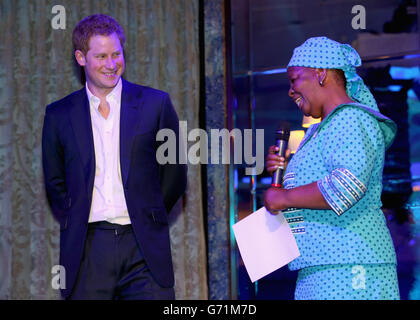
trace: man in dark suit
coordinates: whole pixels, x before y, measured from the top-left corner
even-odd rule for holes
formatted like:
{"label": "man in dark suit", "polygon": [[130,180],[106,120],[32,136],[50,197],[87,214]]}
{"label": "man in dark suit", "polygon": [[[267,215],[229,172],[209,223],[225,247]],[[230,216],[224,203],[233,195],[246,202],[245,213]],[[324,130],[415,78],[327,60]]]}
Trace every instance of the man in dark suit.
{"label": "man in dark suit", "polygon": [[178,118],[167,93],[131,83],[121,78],[125,67],[123,48],[125,40],[124,32],[119,23],[107,15],[92,15],[80,21],[73,32],[73,42],[77,63],[84,68],[87,86],[47,106],[44,122],[42,142],[44,176],[47,195],[54,215],[60,221],[60,264],[65,267],[66,280],[61,292],[63,297],[69,299],[174,299],[174,280],[167,215],[186,189],[186,164],[162,164],[157,161],[156,151],[160,144],[156,139],[157,132],[164,128],[171,129],[178,138],[179,131]]}

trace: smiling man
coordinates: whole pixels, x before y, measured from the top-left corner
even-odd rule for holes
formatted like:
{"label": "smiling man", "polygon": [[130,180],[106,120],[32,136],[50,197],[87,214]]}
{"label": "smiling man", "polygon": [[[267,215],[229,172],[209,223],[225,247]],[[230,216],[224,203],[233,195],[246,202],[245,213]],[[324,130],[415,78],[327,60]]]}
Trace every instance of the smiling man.
{"label": "smiling man", "polygon": [[124,52],[125,35],[121,26],[112,17],[97,14],[87,17],[78,23],[73,32],[74,54],[78,64],[83,67],[86,79],[85,87],[47,106],[44,122],[42,147],[44,176],[47,195],[54,215],[60,223],[60,263],[66,270],[66,288],[62,288],[62,296],[67,299],[174,299],[174,279],[170,247],[168,220],[167,215],[186,189],[186,166],[181,164],[160,165],[156,160],[156,151],[160,145],[155,138],[157,132],[164,128],[172,129],[178,136],[178,118],[167,93],[128,82],[121,77],[125,69]]}

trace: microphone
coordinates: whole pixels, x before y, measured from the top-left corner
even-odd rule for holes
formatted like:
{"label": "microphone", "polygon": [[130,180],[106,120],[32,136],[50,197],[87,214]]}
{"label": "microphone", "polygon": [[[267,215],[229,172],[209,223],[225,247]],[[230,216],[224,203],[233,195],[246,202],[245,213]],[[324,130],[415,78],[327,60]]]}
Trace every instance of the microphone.
{"label": "microphone", "polygon": [[[290,124],[291,123],[282,121],[281,123],[280,121],[278,128],[276,132],[276,145],[279,149],[278,153],[277,154],[282,157],[285,157],[285,155],[290,135]],[[282,179],[285,167],[279,167],[273,174],[272,180],[272,184],[270,184],[274,187],[281,187],[282,183]]]}

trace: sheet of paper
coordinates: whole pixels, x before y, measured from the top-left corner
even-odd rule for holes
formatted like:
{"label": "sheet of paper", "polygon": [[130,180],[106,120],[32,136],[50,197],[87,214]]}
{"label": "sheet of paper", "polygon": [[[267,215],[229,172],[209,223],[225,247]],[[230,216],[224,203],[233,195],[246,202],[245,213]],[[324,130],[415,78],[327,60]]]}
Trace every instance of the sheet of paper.
{"label": "sheet of paper", "polygon": [[282,213],[274,215],[267,211],[265,206],[238,222],[232,226],[238,247],[248,273],[252,282],[255,282],[268,274],[282,267],[297,258],[300,254],[297,244],[288,224]]}

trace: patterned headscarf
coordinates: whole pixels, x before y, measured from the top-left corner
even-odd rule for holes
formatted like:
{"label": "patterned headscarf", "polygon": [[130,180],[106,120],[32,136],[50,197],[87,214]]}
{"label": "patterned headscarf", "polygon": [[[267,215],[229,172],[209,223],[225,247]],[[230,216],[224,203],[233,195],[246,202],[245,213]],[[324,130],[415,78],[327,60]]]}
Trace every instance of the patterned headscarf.
{"label": "patterned headscarf", "polygon": [[307,39],[301,46],[295,48],[291,59],[287,67],[295,66],[315,68],[340,69],[344,71],[345,77],[347,82],[346,89],[347,95],[354,100],[375,110],[379,111],[375,100],[372,94],[361,78],[356,72],[356,67],[361,66],[361,59],[356,50],[347,44],[342,44],[326,37],[315,37]]}

